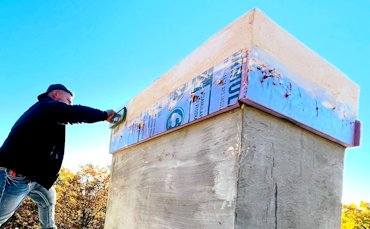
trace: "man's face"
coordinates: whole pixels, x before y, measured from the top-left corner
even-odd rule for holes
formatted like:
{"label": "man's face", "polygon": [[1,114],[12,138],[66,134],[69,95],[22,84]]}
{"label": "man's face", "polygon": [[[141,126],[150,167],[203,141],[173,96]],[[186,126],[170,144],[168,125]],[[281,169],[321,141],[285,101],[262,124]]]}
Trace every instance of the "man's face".
{"label": "man's face", "polygon": [[62,90],[56,90],[54,96],[55,94],[54,99],[69,105],[72,105],[73,96],[67,92],[66,92]]}

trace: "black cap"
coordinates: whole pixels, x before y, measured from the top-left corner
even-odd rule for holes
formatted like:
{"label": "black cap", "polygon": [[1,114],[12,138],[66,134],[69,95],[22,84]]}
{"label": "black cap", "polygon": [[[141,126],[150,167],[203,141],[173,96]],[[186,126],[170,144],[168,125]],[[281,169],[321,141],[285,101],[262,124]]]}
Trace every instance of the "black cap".
{"label": "black cap", "polygon": [[73,93],[64,86],[65,85],[59,84],[53,84],[49,86],[46,92],[43,93],[38,96],[38,99],[40,99],[48,95],[51,91],[56,90],[62,90],[68,93],[72,96],[73,96]]}

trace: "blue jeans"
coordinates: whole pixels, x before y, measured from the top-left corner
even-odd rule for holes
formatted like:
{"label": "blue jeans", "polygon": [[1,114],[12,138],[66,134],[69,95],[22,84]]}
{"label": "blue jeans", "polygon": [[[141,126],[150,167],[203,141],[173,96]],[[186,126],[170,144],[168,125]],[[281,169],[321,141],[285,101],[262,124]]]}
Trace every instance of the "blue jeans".
{"label": "blue jeans", "polygon": [[43,187],[36,182],[32,182],[24,176],[18,175],[13,175],[10,170],[0,167],[0,226],[6,222],[15,212],[19,207],[27,196],[37,203],[38,207],[39,216],[39,220],[42,228],[57,228],[54,221],[54,215],[56,199],[56,193],[54,187],[48,190]]}

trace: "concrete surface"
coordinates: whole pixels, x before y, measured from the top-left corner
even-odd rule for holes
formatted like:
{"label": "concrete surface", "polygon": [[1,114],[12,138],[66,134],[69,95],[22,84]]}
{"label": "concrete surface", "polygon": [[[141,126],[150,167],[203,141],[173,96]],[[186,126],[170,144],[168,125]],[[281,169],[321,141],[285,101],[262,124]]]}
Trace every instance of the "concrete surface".
{"label": "concrete surface", "polygon": [[[149,140],[114,152],[111,170],[111,183],[105,228],[146,229],[168,228],[175,229],[215,229],[219,228],[280,229],[331,229],[340,228],[343,161],[345,148],[299,127],[287,121],[247,106],[243,105],[235,109]],[[221,62],[227,57],[240,50],[248,51],[253,46],[258,47],[295,74],[294,81],[305,91],[311,85],[317,86],[357,113],[359,88],[342,73],[306,47],[269,19],[258,10],[253,10],[241,17],[211,38],[176,66],[129,102],[127,121],[132,121],[148,108],[201,73]],[[122,125],[111,131],[120,131]]]}
{"label": "concrete surface", "polygon": [[237,193],[238,158],[239,158],[242,123],[241,110],[234,110],[172,133],[132,147],[124,151],[115,154],[112,165],[112,174],[107,215],[105,228],[145,229],[154,228],[231,228],[235,220],[235,201]]}
{"label": "concrete surface", "polygon": [[326,61],[299,41],[257,9],[253,9],[236,20],[214,35],[203,44],[165,74],[161,76],[151,85],[136,96],[130,102],[130,106],[136,108],[128,110],[127,120],[138,117],[141,112],[154,104],[161,99],[188,82],[208,69],[215,66],[234,53],[240,50],[249,50],[252,46],[256,46],[270,55],[279,62],[282,63],[296,75],[300,77],[295,79],[304,88],[308,85],[312,84],[321,86],[328,93],[336,97],[338,101],[347,104],[357,113],[358,105],[359,87],[335,67]]}
{"label": "concrete surface", "polygon": [[343,165],[344,147],[324,139],[288,122],[250,107],[225,113],[125,150],[114,155],[109,201],[105,228],[146,229],[153,228],[197,228],[201,229],[228,228],[249,228],[253,229],[278,228],[284,229],[291,228],[329,228],[340,228],[342,173]]}
{"label": "concrete surface", "polygon": [[240,170],[238,181],[238,196],[236,206],[236,221],[235,228],[240,229],[274,228],[287,229],[339,229],[341,220],[342,173],[343,173],[344,147],[313,134],[284,120],[269,115],[252,108],[244,109],[241,154],[239,166]]}

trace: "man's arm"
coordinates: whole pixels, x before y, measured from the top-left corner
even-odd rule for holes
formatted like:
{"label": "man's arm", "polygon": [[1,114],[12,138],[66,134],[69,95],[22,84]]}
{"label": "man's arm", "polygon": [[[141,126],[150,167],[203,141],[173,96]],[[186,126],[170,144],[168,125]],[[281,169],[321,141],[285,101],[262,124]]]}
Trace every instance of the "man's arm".
{"label": "man's arm", "polygon": [[49,110],[51,114],[56,121],[60,123],[70,124],[79,123],[92,123],[100,121],[104,121],[113,122],[115,112],[112,110],[108,110],[104,111],[86,106],[78,105],[69,105],[62,103],[58,101],[53,101]]}

